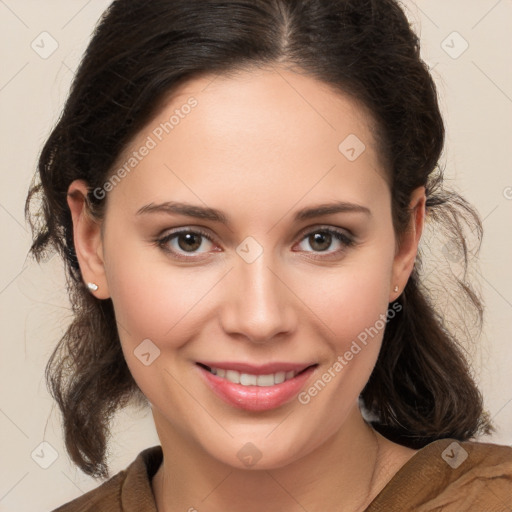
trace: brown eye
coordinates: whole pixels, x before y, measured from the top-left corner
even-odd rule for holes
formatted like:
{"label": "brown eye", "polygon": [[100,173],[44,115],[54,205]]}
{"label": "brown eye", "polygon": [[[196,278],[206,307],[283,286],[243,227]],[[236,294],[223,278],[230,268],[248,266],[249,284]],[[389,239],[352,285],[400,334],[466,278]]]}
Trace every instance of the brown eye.
{"label": "brown eye", "polygon": [[184,234],[180,234],[176,237],[177,239],[179,248],[185,251],[196,251],[201,246],[202,240],[202,235],[195,233],[186,233]]}
{"label": "brown eye", "polygon": [[215,245],[210,236],[206,233],[189,229],[171,232],[157,240],[156,243],[163,251],[178,259],[191,259],[197,256],[202,257],[206,257],[208,252],[214,250]]}
{"label": "brown eye", "polygon": [[332,234],[325,232],[320,232],[312,234],[308,237],[310,245],[315,251],[326,251],[330,246],[332,242]]}
{"label": "brown eye", "polygon": [[324,229],[318,229],[304,234],[299,245],[301,251],[307,253],[311,253],[313,258],[315,253],[326,253],[325,256],[321,255],[317,257],[323,257],[334,256],[339,253],[341,254],[347,249],[355,244],[355,240],[351,236],[340,230],[332,228],[326,228]]}

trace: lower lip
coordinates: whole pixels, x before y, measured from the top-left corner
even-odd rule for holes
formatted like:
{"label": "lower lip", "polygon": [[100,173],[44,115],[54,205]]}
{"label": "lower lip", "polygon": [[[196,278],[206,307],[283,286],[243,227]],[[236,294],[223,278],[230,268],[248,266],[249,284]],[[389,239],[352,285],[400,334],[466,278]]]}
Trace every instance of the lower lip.
{"label": "lower lip", "polygon": [[198,368],[212,391],[218,395],[222,400],[235,407],[250,411],[264,411],[274,409],[292,400],[300,391],[316,367],[311,367],[299,374],[293,378],[282,383],[271,386],[247,386],[236,384],[215,375],[198,365]]}

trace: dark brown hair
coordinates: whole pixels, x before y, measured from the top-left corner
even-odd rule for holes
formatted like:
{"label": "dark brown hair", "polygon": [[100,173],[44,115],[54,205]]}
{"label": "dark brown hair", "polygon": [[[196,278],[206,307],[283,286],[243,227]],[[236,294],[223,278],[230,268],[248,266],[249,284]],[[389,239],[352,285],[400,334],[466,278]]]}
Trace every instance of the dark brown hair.
{"label": "dark brown hair", "polygon": [[[376,138],[391,186],[393,222],[398,241],[411,219],[408,205],[413,189],[426,186],[428,218],[444,228],[460,251],[463,270],[467,271],[469,253],[464,236],[467,225],[481,241],[481,223],[475,210],[458,194],[444,190],[438,163],[444,142],[444,126],[439,109],[435,85],[425,63],[421,60],[418,40],[396,0],[151,0],[115,0],[102,17],[76,74],[63,113],[41,151],[37,174],[27,198],[26,212],[35,236],[31,251],[39,262],[49,249],[55,249],[64,257],[74,318],[45,368],[48,385],[63,414],[66,446],[72,460],[88,475],[109,476],[105,458],[111,416],[134,397],[144,404],[144,398],[128,370],[119,341],[112,301],[95,299],[85,288],[74,251],[71,216],[65,199],[70,182],[79,178],[89,183],[89,205],[101,219],[105,201],[93,193],[113,171],[113,165],[132,138],[155,115],[164,100],[179,85],[200,75],[229,73],[238,69],[286,64],[342,91],[367,108],[376,124]],[[388,322],[377,364],[360,397],[376,428],[392,440],[416,449],[444,436],[466,440],[480,433],[490,433],[492,426],[482,411],[482,400],[462,351],[456,336],[448,330],[441,312],[437,311],[421,278],[420,257],[400,298],[401,312]],[[455,279],[453,293],[481,326],[482,305],[463,275]]]}

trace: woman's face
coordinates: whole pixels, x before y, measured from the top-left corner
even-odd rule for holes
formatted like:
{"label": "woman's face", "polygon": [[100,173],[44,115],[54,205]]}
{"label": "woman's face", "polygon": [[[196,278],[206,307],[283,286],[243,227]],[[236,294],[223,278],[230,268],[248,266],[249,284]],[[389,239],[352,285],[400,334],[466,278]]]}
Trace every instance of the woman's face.
{"label": "woman's face", "polygon": [[231,466],[247,467],[257,460],[257,468],[280,467],[309,453],[339,431],[356,409],[358,397],[376,364],[389,302],[399,295],[392,290],[398,284],[402,291],[414,258],[415,246],[407,258],[397,251],[392,223],[390,193],[372,135],[370,119],[353,101],[312,78],[282,70],[248,71],[229,77],[205,77],[188,82],[133,141],[116,166],[116,176],[95,194],[107,194],[107,206],[98,253],[106,274],[91,277],[101,284],[98,294],[113,300],[124,356],[136,382],[151,403],[159,435],[187,444]]}

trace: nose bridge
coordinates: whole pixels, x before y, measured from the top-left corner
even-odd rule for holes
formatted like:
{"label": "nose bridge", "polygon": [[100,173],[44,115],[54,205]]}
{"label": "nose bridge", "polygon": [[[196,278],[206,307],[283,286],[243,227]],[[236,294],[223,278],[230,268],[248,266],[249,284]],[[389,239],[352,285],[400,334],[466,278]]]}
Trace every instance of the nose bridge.
{"label": "nose bridge", "polygon": [[289,332],[294,329],[295,316],[290,292],[278,276],[269,254],[263,252],[258,258],[251,262],[246,261],[242,256],[236,260],[234,271],[229,273],[230,282],[225,291],[224,309],[221,315],[223,326],[226,332],[240,334],[254,342],[264,342],[271,341],[277,334]]}

